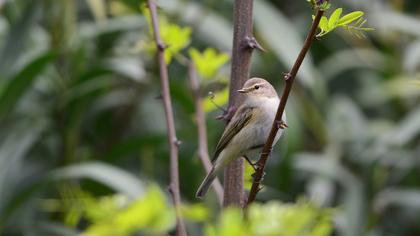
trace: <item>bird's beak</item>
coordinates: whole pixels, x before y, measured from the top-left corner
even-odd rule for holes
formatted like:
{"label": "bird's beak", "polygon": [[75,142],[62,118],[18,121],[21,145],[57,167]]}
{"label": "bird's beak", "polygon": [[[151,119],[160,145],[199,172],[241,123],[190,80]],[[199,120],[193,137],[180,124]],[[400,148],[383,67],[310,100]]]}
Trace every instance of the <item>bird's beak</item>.
{"label": "bird's beak", "polygon": [[237,92],[241,93],[245,93],[248,92],[244,89],[239,89],[241,90],[237,90]]}

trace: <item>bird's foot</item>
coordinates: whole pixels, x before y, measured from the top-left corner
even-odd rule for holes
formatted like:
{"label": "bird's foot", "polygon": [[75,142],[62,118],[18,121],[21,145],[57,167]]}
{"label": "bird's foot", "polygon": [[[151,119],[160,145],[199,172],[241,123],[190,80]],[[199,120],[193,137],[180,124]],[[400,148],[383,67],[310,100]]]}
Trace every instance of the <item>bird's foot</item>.
{"label": "bird's foot", "polygon": [[257,173],[254,173],[251,175],[253,179],[254,183],[255,182],[261,183],[263,181],[266,174],[266,173],[267,172],[263,171],[260,179],[258,181],[256,174]]}
{"label": "bird's foot", "polygon": [[256,173],[257,169],[257,163],[253,163],[246,155],[243,155],[243,157],[254,170]]}

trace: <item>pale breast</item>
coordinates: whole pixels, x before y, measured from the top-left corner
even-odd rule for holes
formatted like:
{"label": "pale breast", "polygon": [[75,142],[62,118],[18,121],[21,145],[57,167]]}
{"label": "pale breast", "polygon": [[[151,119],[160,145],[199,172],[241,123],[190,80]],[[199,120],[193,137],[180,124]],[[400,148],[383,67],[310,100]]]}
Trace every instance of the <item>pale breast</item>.
{"label": "pale breast", "polygon": [[[256,112],[256,116],[254,128],[251,130],[249,130],[249,135],[253,137],[253,138],[249,140],[248,148],[245,152],[249,157],[257,155],[258,156],[269,135],[275,116],[278,106],[279,102],[278,98],[262,99],[263,105],[258,107],[258,112]],[[282,134],[283,130],[279,130],[276,135],[273,145],[278,141]],[[285,120],[285,115],[283,115],[283,120]]]}

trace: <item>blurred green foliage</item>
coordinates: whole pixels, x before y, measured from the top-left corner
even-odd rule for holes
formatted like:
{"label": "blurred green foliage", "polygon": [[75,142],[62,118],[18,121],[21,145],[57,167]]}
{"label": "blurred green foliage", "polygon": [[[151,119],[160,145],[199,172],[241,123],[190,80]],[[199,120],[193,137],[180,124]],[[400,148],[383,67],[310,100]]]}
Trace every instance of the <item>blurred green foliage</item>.
{"label": "blurred green foliage", "polygon": [[[251,206],[245,217],[237,208],[221,211],[212,192],[203,201],[195,199],[194,194],[204,174],[204,169],[197,157],[197,135],[194,120],[193,97],[188,85],[186,60],[193,60],[201,78],[201,94],[207,115],[208,141],[210,149],[214,148],[225,124],[212,118],[221,113],[208,97],[208,92],[213,92],[215,104],[224,105],[228,100],[229,54],[232,42],[232,1],[211,1],[159,0],[159,13],[164,41],[168,46],[167,57],[178,138],[183,141],[180,150],[181,195],[184,205],[181,210],[185,217],[190,235],[237,235],[243,234],[268,235],[419,235],[420,193],[420,109],[419,105],[420,57],[420,2],[416,0],[334,1],[327,13],[328,24],[357,22],[361,11],[369,21],[365,27],[376,29],[361,39],[339,29],[315,42],[298,75],[297,81],[286,109],[289,128],[274,150],[267,168],[263,191],[258,195],[260,204]],[[174,234],[174,214],[166,187],[168,183],[168,153],[164,115],[159,95],[158,67],[152,50],[149,24],[140,7],[145,1],[121,0],[13,0],[0,3],[0,235],[77,235],[84,232],[90,235],[130,235],[134,234],[159,235]],[[280,1],[254,0],[254,35],[268,52],[254,52],[251,75],[267,78],[281,92],[282,73],[288,70],[296,58],[313,13],[306,1]],[[338,14],[341,7],[352,16]],[[248,166],[246,181],[250,181]],[[298,200],[303,194],[307,200]]]}

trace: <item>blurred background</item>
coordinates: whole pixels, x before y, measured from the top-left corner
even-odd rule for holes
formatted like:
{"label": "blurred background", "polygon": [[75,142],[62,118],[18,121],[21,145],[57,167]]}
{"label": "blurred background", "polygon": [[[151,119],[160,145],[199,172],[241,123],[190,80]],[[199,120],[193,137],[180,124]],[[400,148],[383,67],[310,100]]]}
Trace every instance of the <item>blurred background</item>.
{"label": "blurred background", "polygon": [[[174,215],[166,189],[169,182],[169,158],[163,107],[160,99],[159,74],[146,9],[139,0],[0,0],[0,235],[76,235],[83,232],[87,235],[174,235]],[[327,210],[333,228],[314,235],[410,235],[420,235],[420,0],[336,0],[327,15],[335,8],[343,8],[343,14],[358,10],[365,11],[366,26],[375,28],[374,32],[365,32],[365,37],[357,37],[347,30],[338,29],[315,41],[300,71],[287,106],[288,129],[275,148],[268,165],[264,190],[257,196],[260,202],[276,200],[280,209],[296,206],[310,209],[316,212]],[[186,60],[191,59],[197,67],[206,117],[210,155],[223,130],[224,123],[214,118],[223,112],[210,102],[209,92],[213,93],[215,104],[226,107],[230,64],[229,56],[232,43],[232,18],[233,0],[162,0],[158,2],[163,40],[170,46],[165,56],[169,65],[170,85],[178,137],[182,142],[179,152],[180,185],[189,235],[239,235],[231,232],[234,222],[225,230],[217,217],[220,211],[216,196],[211,190],[203,202],[195,199],[194,194],[205,173],[197,154],[197,134],[193,93],[188,84]],[[313,14],[310,4],[303,0],[291,1],[257,0],[254,4],[254,35],[268,52],[254,52],[251,75],[268,79],[280,93],[283,84],[282,73],[288,71],[298,54]],[[302,235],[276,232],[261,235]],[[247,182],[251,172],[247,166]]]}

